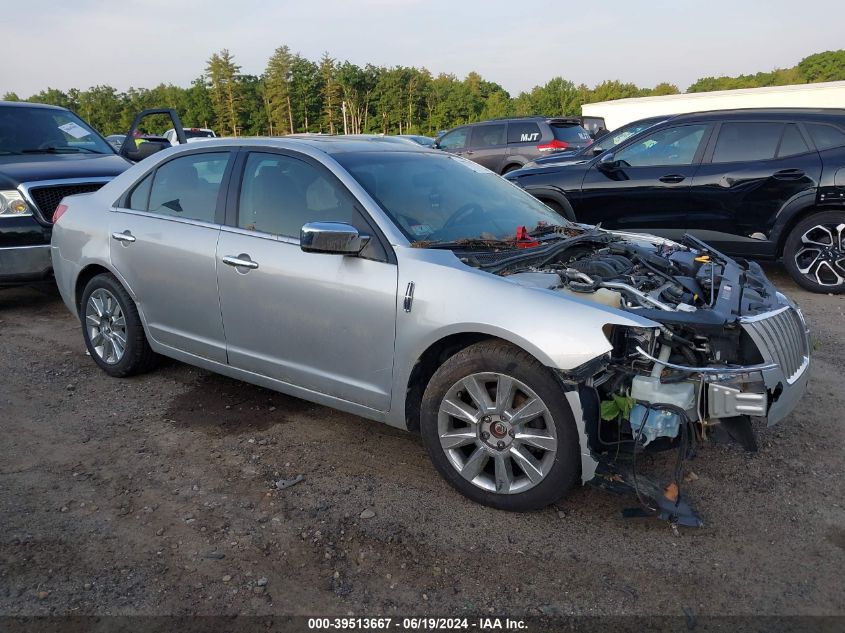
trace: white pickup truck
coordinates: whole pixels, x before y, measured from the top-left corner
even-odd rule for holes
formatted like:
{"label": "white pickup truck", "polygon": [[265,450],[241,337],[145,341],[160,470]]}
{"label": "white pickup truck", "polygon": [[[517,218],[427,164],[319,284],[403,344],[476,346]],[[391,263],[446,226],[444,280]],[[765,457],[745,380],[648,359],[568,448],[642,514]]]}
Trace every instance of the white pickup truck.
{"label": "white pickup truck", "polygon": [[[206,139],[217,137],[213,130],[205,128],[185,128],[184,130],[187,141],[189,143],[200,141]],[[169,141],[172,146],[180,145],[175,129],[171,128],[165,132],[163,136]]]}

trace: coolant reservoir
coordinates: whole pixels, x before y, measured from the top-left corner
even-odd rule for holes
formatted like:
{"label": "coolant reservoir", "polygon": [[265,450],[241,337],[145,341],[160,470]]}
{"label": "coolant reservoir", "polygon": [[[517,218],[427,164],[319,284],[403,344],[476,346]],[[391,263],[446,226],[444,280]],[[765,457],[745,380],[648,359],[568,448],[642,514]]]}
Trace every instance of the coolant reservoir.
{"label": "coolant reservoir", "polygon": [[619,309],[622,305],[622,296],[620,292],[605,288],[600,288],[593,292],[575,292],[564,286],[561,291],[575,297],[586,300],[591,301]]}
{"label": "coolant reservoir", "polygon": [[[695,411],[695,385],[688,382],[681,383],[661,384],[659,377],[645,376],[637,376],[632,380],[631,395],[634,399],[652,404],[670,404],[689,413]],[[644,445],[659,437],[676,438],[683,417],[672,411],[649,408],[639,403],[633,407],[629,420],[635,437],[641,433],[640,439]]]}

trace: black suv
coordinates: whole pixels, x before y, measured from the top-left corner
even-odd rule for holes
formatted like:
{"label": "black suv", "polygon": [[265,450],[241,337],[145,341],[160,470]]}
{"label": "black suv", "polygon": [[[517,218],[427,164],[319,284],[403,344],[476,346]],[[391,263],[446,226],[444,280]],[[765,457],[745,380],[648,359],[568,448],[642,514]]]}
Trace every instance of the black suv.
{"label": "black suv", "polygon": [[579,118],[551,118],[535,116],[518,118],[498,119],[461,126],[448,131],[435,140],[434,147],[468,158],[500,174],[517,169],[545,153],[566,150],[578,150],[592,143],[590,135],[581,125]]}
{"label": "black suv", "polygon": [[106,140],[75,114],[61,107],[39,104],[0,101],[0,286],[35,282],[51,278],[52,272],[50,245],[53,218],[60,201],[66,196],[95,191],[136,162],[153,153],[171,147],[167,139],[150,137],[138,138],[133,134],[144,117],[167,116],[178,130],[177,136],[184,144],[185,136],[177,114],[169,109],[146,110],[138,115],[118,154]]}
{"label": "black suv", "polygon": [[750,109],[681,114],[647,129],[598,155],[567,164],[523,169],[508,174],[508,178],[569,218],[613,229],[646,232],[676,239],[688,232],[729,255],[760,259],[783,258],[784,265],[798,284],[814,292],[845,292],[845,109]]}

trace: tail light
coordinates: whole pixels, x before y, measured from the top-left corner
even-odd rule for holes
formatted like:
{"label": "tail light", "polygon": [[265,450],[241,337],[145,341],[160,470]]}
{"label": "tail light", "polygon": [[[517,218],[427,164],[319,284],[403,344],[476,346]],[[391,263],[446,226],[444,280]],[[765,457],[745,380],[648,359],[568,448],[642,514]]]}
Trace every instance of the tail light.
{"label": "tail light", "polygon": [[53,215],[52,220],[53,224],[56,224],[63,214],[68,210],[68,206],[63,204],[59,204],[56,208]]}
{"label": "tail light", "polygon": [[554,139],[549,142],[550,143],[538,145],[537,149],[542,152],[547,151],[551,151],[568,148],[570,146],[567,142]]}

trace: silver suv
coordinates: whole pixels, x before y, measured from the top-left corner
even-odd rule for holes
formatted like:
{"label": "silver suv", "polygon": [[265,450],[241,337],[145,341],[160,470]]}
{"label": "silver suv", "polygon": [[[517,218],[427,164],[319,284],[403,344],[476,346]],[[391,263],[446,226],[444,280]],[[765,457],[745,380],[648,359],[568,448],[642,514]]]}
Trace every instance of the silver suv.
{"label": "silver suv", "polygon": [[581,150],[593,142],[591,136],[582,126],[579,118],[521,117],[486,121],[458,127],[442,134],[435,142],[434,147],[472,160],[499,174],[503,174],[521,167],[541,156],[556,152]]}
{"label": "silver suv", "polygon": [[809,364],[807,330],[800,312],[773,288],[757,265],[735,262],[698,243],[682,244],[572,224],[517,187],[470,161],[431,149],[333,137],[289,139],[223,139],[165,149],[133,167],[94,194],[66,197],[57,210],[51,250],[56,279],[65,304],[81,320],[85,344],[94,362],[113,377],[124,377],[152,368],[159,353],[215,372],[420,433],[433,462],[447,481],[475,501],[506,510],[526,510],[552,503],[577,481],[630,486],[665,518],[699,524],[682,503],[679,481],[654,483],[630,468],[630,452],[675,447],[683,459],[706,424],[710,436],[722,422],[733,427],[752,416],[774,423],[789,413],[805,390]]}

